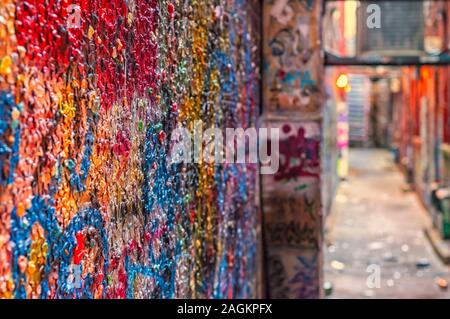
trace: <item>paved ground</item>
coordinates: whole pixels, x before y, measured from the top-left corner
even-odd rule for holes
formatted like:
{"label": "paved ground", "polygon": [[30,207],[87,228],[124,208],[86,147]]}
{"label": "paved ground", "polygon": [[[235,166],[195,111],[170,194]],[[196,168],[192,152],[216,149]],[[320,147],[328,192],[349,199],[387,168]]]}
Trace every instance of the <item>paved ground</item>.
{"label": "paved ground", "polygon": [[404,178],[394,165],[389,152],[381,150],[367,149],[353,149],[350,153],[350,171],[348,181],[340,185],[331,217],[328,221],[331,225],[326,236],[327,246],[324,259],[325,267],[325,282],[333,283],[333,291],[329,298],[450,298],[450,288],[442,289],[436,283],[437,278],[450,279],[449,268],[443,265],[432,249],[423,232],[424,225],[429,222],[427,214],[413,192],[405,192]]}

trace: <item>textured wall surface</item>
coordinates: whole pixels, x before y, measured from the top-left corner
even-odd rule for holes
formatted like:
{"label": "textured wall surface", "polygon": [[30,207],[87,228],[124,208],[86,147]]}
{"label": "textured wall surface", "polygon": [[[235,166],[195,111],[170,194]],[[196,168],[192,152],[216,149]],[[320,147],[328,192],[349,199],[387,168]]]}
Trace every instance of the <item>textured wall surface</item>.
{"label": "textured wall surface", "polygon": [[323,65],[323,57],[321,51],[321,20],[322,0],[264,0],[264,52],[264,91],[264,109],[267,113],[276,114],[290,113],[297,117],[307,118],[320,116],[322,103]]}
{"label": "textured wall surface", "polygon": [[322,121],[321,116],[323,103],[324,65],[321,49],[321,15],[323,2],[319,0],[265,0],[263,23],[264,34],[263,49],[263,86],[264,126],[280,129],[279,169],[276,174],[262,176],[262,197],[264,213],[264,229],[268,278],[268,296],[275,298],[318,298],[321,290],[322,203],[321,198],[321,164],[320,155],[322,135]]}
{"label": "textured wall surface", "polygon": [[[258,173],[256,164],[170,164],[166,160],[171,147],[171,131],[179,124],[191,129],[195,120],[201,119],[205,127],[250,127],[255,125],[259,110],[259,40],[259,1],[179,0],[73,0],[0,0],[0,298],[75,298],[253,297],[258,295],[259,213],[255,198]],[[81,285],[76,279],[81,268]]]}

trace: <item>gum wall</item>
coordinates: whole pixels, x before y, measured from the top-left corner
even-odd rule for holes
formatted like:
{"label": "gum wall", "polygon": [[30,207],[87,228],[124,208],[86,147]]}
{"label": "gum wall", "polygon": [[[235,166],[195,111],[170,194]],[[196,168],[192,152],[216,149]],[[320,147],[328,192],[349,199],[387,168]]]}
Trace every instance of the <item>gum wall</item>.
{"label": "gum wall", "polygon": [[[200,118],[206,127],[254,127],[259,113],[259,2],[239,0],[26,0],[0,0],[0,298],[235,298],[258,297],[260,250],[260,214],[257,202],[258,169],[256,164],[171,164],[167,159],[172,144],[171,132],[179,125],[189,128]],[[81,283],[73,282],[73,275],[81,274]]]}

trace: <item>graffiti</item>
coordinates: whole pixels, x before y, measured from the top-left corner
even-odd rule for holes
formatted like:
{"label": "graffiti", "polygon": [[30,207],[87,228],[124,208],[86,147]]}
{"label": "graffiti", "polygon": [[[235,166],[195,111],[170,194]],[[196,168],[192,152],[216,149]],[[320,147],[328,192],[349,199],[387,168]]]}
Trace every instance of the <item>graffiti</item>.
{"label": "graffiti", "polygon": [[270,201],[275,206],[280,208],[278,214],[270,215],[270,219],[266,223],[266,233],[267,235],[266,242],[272,245],[285,245],[297,247],[307,247],[319,249],[320,240],[320,221],[317,213],[320,209],[320,202],[318,198],[314,199],[310,199],[305,195],[297,197],[282,197],[282,200],[277,200],[275,195]]}
{"label": "graffiti", "polygon": [[306,250],[300,255],[296,254],[296,249],[288,249],[280,249],[278,253],[269,256],[269,279],[270,297],[278,299],[286,299],[290,298],[301,299],[318,298],[320,294],[319,276],[319,261],[318,252],[314,250]]}
{"label": "graffiti", "polygon": [[282,222],[275,223],[267,225],[268,237],[268,241],[272,243],[281,243],[289,245],[300,245],[304,242],[313,242],[317,247],[317,229],[308,225],[302,225],[302,222],[289,221],[288,223]]}
{"label": "graffiti", "polygon": [[295,267],[295,273],[293,277],[289,280],[289,284],[292,284],[294,287],[293,292],[296,297],[300,299],[317,298],[319,294],[317,285],[318,271],[318,258],[316,253],[312,257],[308,257],[302,256],[298,257],[298,263]]}
{"label": "graffiti", "polygon": [[[309,139],[305,137],[305,129],[301,126],[298,130],[296,135],[290,136],[285,140],[280,141],[280,167],[274,178],[277,180],[289,179],[308,176],[311,177],[319,178],[319,174],[318,170],[320,165],[319,156],[319,149],[320,141],[316,139]],[[287,124],[282,127],[283,132],[288,135],[291,131],[291,127]]]}
{"label": "graffiti", "polygon": [[62,2],[0,0],[0,298],[241,298],[258,296],[258,210],[256,203],[258,169],[256,164],[237,163],[210,165],[191,163],[171,163],[167,160],[172,146],[171,132],[179,125],[192,129],[194,122],[201,119],[207,127],[223,129],[230,127],[255,128],[259,109],[259,40],[258,1],[182,1],[106,0]]}
{"label": "graffiti", "polygon": [[282,24],[286,24],[293,18],[295,13],[293,7],[294,6],[300,6],[303,10],[307,11],[311,11],[314,5],[315,0],[298,1],[294,0],[275,0],[271,9],[270,14],[276,19],[278,23]]}
{"label": "graffiti", "polygon": [[[264,210],[264,236],[267,248],[268,260],[269,288],[271,297],[278,298],[318,297],[319,285],[319,267],[312,262],[310,268],[306,267],[307,261],[318,259],[322,241],[322,212],[320,174],[321,169],[320,160],[320,147],[321,127],[318,122],[305,120],[279,120],[269,122],[268,127],[280,128],[279,158],[280,166],[278,172],[273,175],[262,175],[262,182]],[[299,262],[299,256],[305,265]]]}
{"label": "graffiti", "polygon": [[271,298],[287,299],[289,295],[289,287],[284,287],[284,283],[286,280],[286,271],[281,258],[279,255],[274,255],[269,258],[268,264],[270,283],[271,288],[269,293]]}
{"label": "graffiti", "polygon": [[320,1],[297,1],[279,0],[267,5],[264,29],[267,35],[264,48],[266,59],[264,63],[264,102],[267,111],[301,111],[309,113],[317,113],[320,107],[320,100],[321,90],[319,86],[321,80],[322,66],[318,44],[319,35],[320,7]]}
{"label": "graffiti", "polygon": [[[271,150],[268,155],[273,157],[272,160],[279,161],[279,169],[273,176],[275,181],[283,181],[298,180],[299,178],[308,177],[318,180],[320,173],[320,140],[321,136],[319,124],[315,122],[303,122],[301,123],[286,123],[273,125],[275,128],[279,128],[281,135],[279,143],[279,154],[272,154]],[[271,140],[268,141],[269,148],[271,149]]]}

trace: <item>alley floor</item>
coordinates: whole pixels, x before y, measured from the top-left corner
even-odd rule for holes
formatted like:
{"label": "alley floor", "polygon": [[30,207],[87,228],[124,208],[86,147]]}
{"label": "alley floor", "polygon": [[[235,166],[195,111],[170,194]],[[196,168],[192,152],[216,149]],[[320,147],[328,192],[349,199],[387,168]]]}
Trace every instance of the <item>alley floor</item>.
{"label": "alley floor", "polygon": [[405,179],[395,165],[389,152],[384,150],[370,149],[352,149],[350,153],[350,171],[347,181],[340,184],[332,212],[327,221],[326,246],[324,259],[325,275],[325,286],[331,286],[329,298],[450,298],[450,289],[440,288],[435,281],[439,279],[450,280],[449,268],[443,264],[434,252],[423,231],[424,227],[429,221],[427,214],[414,192],[405,190]]}

